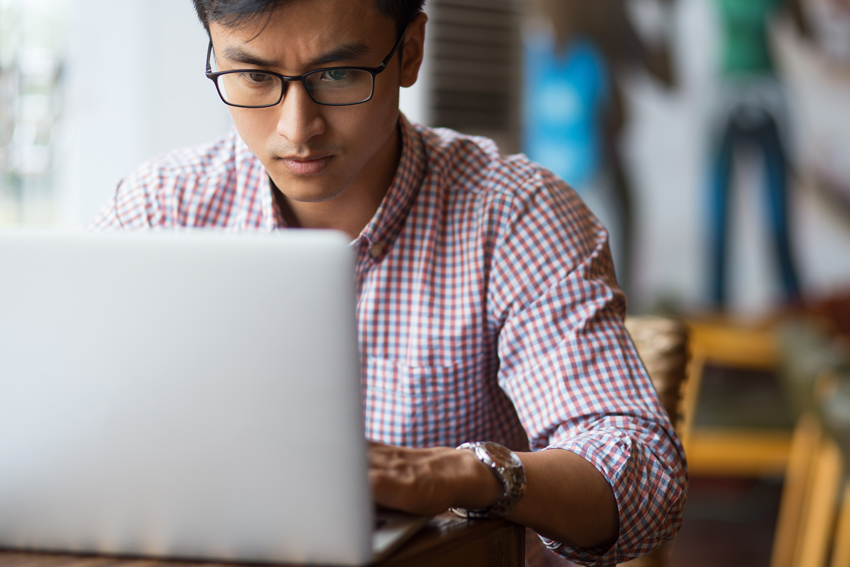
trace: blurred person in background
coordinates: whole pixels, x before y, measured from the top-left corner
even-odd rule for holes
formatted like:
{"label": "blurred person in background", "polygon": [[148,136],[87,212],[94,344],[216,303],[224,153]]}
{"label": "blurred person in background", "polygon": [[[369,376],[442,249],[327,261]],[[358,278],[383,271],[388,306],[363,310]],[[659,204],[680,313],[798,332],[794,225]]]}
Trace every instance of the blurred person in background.
{"label": "blurred person in background", "polygon": [[646,553],[672,537],[679,528],[686,497],[687,473],[683,450],[623,323],[626,300],[616,283],[605,230],[565,182],[523,156],[503,156],[491,140],[413,124],[399,113],[399,88],[414,85],[422,62],[427,18],[420,0],[193,0],[209,36],[207,75],[231,114],[236,129],[207,145],[169,153],[144,164],[120,183],[91,228],[98,230],[199,227],[236,231],[272,231],[302,228],[336,229],[349,235],[356,260],[357,318],[361,354],[366,436],[370,439],[370,479],[377,504],[416,513],[438,513],[450,508],[470,517],[503,516],[533,530],[526,550],[531,566],[565,559],[608,567]]}
{"label": "blurred person in background", "polygon": [[785,92],[776,74],[769,39],[769,24],[772,18],[787,9],[800,30],[809,32],[798,0],[713,0],[719,15],[722,34],[719,74],[720,86],[716,116],[711,123],[720,126],[713,135],[712,168],[710,173],[708,218],[710,299],[713,309],[723,310],[728,302],[727,281],[730,224],[729,219],[730,188],[735,157],[741,147],[758,150],[764,162],[766,219],[769,225],[785,301],[793,304],[801,299],[798,271],[792,248],[793,237],[789,223],[789,162],[786,142],[789,118]]}
{"label": "blurred person in background", "polygon": [[536,0],[530,5],[534,20],[525,35],[524,60],[523,147],[528,157],[553,171],[575,188],[612,233],[612,249],[620,285],[627,290],[631,272],[634,232],[632,183],[620,151],[620,137],[628,121],[628,111],[620,80],[625,74],[636,70],[644,72],[670,89],[675,83],[669,44],[671,0],[651,0],[647,8],[653,11],[654,37],[644,40],[631,21],[626,0]]}

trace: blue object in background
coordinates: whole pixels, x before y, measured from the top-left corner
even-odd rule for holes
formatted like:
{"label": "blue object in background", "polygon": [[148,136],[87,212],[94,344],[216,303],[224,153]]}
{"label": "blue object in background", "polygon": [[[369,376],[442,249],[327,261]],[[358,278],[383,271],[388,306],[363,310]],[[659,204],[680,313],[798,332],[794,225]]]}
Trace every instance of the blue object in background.
{"label": "blue object in background", "polygon": [[596,176],[602,160],[602,120],[604,108],[608,101],[610,88],[607,70],[602,55],[590,41],[577,40],[558,52],[552,37],[547,35],[538,35],[526,41],[524,51],[525,62],[524,93],[524,149],[529,158],[548,168],[579,191]]}

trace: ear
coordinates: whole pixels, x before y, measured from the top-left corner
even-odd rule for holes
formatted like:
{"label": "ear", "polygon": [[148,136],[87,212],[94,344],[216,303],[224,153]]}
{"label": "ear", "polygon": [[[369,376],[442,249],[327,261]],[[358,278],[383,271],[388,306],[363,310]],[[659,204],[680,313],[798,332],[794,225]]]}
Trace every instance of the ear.
{"label": "ear", "polygon": [[426,25],[428,18],[424,12],[417,15],[407,28],[406,34],[403,45],[403,58],[400,83],[401,87],[409,87],[415,84],[423,60]]}

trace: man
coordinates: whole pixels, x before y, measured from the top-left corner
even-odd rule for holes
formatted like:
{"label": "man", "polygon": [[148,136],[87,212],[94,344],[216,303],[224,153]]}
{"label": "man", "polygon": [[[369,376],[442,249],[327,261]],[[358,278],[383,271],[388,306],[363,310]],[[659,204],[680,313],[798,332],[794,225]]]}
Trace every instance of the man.
{"label": "man", "polygon": [[[399,88],[414,85],[423,56],[426,20],[421,0],[195,0],[195,6],[211,37],[209,75],[234,118],[235,130],[211,145],[158,157],[121,182],[93,228],[216,227],[231,230],[274,230],[294,227],[339,229],[350,235],[357,258],[358,321],[368,435],[372,441],[370,478],[377,503],[413,512],[436,513],[451,507],[480,515],[503,515],[538,532],[559,555],[583,563],[609,565],[649,551],[678,530],[685,499],[686,477],[683,453],[621,322],[626,304],[614,278],[605,231],[565,183],[521,156],[503,157],[491,141],[410,124],[398,111]],[[460,442],[493,441],[518,452],[518,456],[491,444],[455,451]]]}

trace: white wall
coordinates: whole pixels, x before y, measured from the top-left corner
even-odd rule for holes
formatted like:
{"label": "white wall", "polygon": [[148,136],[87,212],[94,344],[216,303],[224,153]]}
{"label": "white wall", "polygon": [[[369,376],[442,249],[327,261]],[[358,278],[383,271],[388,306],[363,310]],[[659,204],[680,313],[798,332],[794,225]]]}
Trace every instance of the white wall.
{"label": "white wall", "polygon": [[65,127],[67,159],[58,189],[62,197],[63,225],[85,226],[107,200],[117,182],[148,158],[171,149],[206,142],[227,131],[231,122],[225,105],[220,101],[211,82],[204,75],[204,60],[207,44],[206,34],[195,16],[191,0],[70,0],[73,4],[68,61],[68,91]]}

